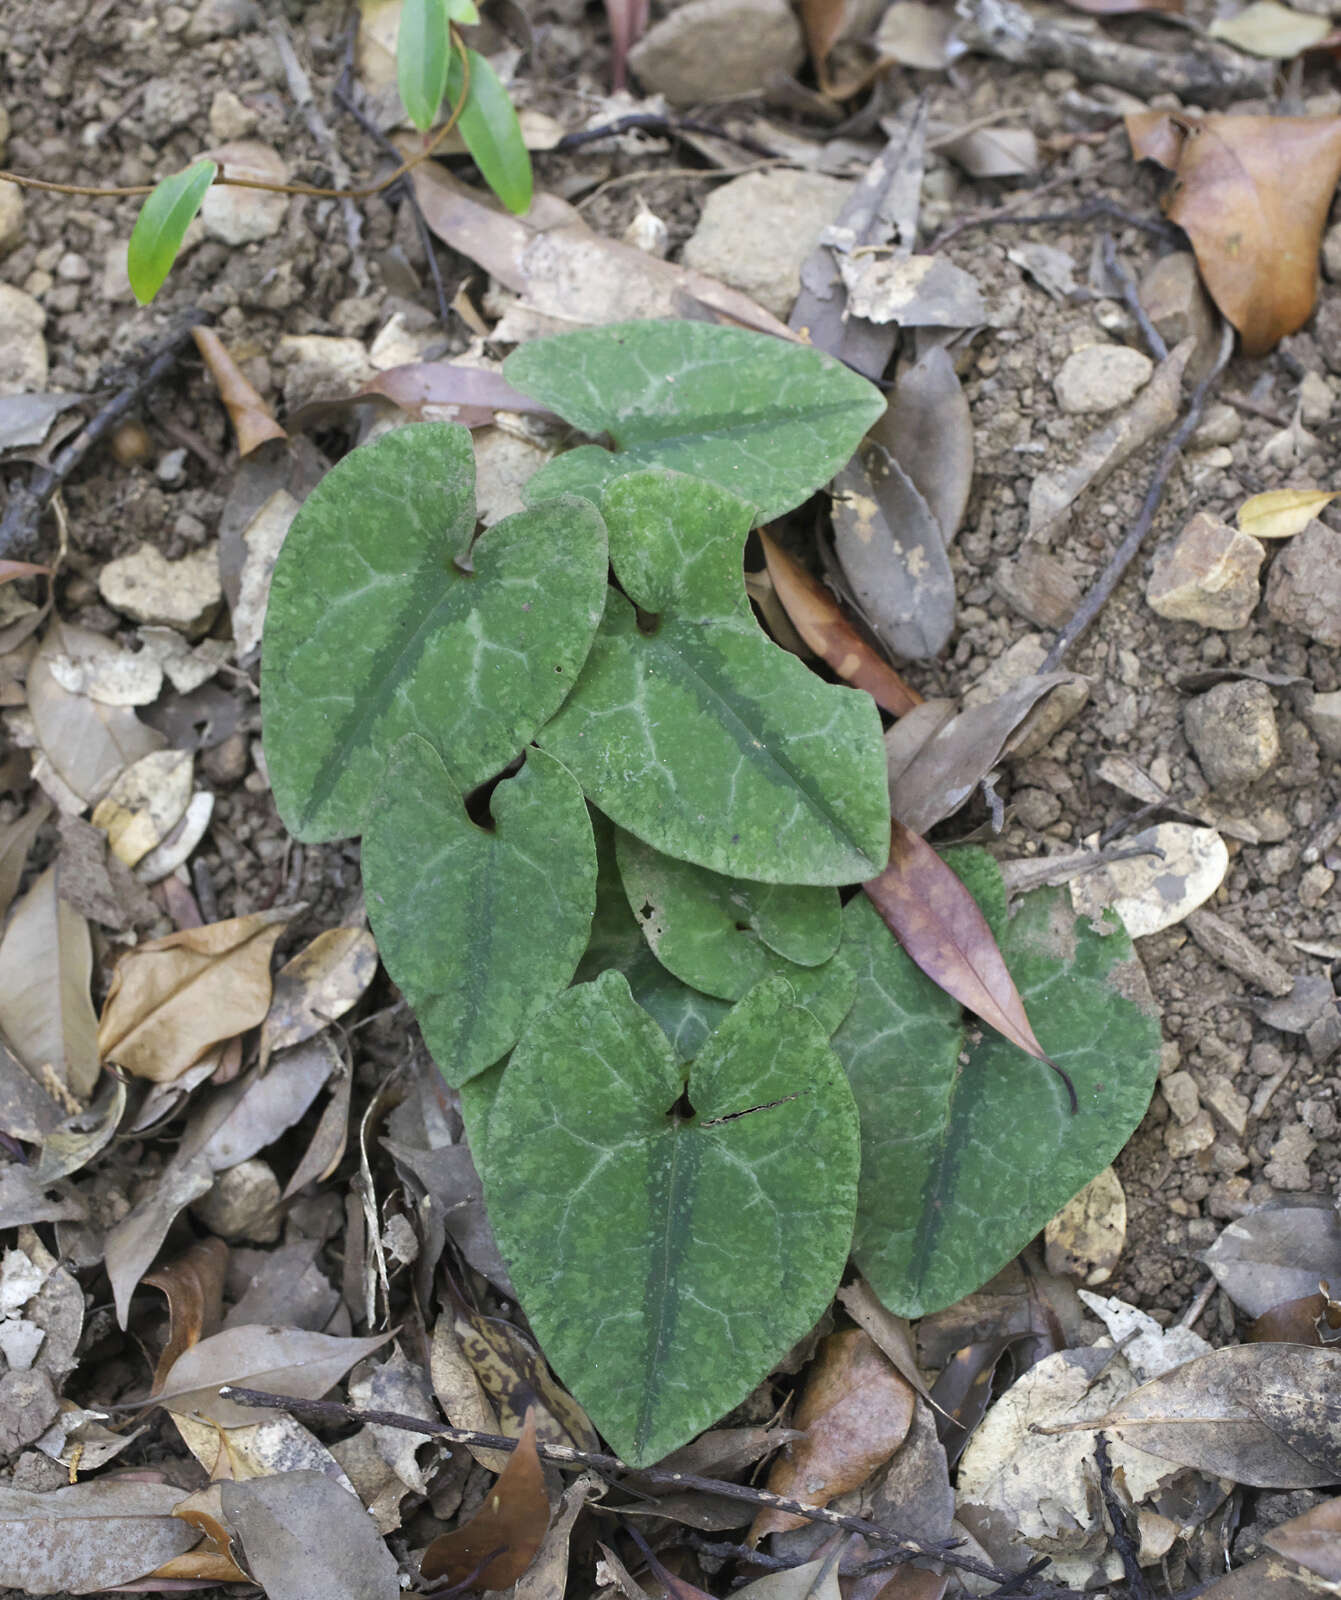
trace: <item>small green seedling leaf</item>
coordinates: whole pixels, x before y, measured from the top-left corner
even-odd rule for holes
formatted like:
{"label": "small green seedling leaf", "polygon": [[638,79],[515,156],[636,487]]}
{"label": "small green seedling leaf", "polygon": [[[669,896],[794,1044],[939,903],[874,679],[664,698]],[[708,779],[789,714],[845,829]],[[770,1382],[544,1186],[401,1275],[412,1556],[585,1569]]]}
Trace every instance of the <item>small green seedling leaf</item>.
{"label": "small green seedling leaf", "polygon": [[609,433],[619,453],[587,445],[566,453],[537,472],[525,491],[530,504],[554,493],[578,492],[598,501],[603,487],[619,474],[654,465],[706,478],[754,504],[756,520],[764,521],[795,507],[844,466],[886,404],[877,389],[837,360],[811,347],[736,328],[687,321],[640,321],[568,333],[530,343],[513,352],[503,365],[509,383],[540,400],[587,434]]}
{"label": "small green seedling leaf", "polygon": [[708,482],[664,471],[644,471],[621,478],[605,495],[611,558],[625,594],[611,592],[598,636],[575,691],[536,739],[576,775],[589,799],[618,824],[662,852],[728,876],[770,883],[838,885],[871,878],[885,866],[890,834],[885,754],[878,709],[865,692],[826,683],[761,632],[745,598],[741,563],[752,507]]}
{"label": "small green seedling leaf", "polygon": [[472,0],[447,0],[447,10],[449,18],[452,22],[462,26],[472,26],[479,23],[479,10]]}
{"label": "small green seedling leaf", "polygon": [[491,797],[492,831],[473,822],[438,753],[425,740],[412,735],[396,747],[388,767],[384,794],[367,827],[362,856],[366,903],[382,961],[414,1009],[428,1048],[448,1082],[456,1086],[490,1066],[512,1047],[528,1022],[568,985],[588,940],[595,898],[596,850],[585,801],[575,780],[553,758],[531,749],[520,773],[498,784]]}
{"label": "small green seedling leaf", "polygon": [[311,492],[292,524],[275,567],[265,625],[262,695],[266,752],[277,806],[290,832],[306,842],[354,835],[385,796],[385,766],[390,750],[408,733],[420,734],[438,751],[456,787],[466,793],[502,770],[562,702],[579,674],[604,606],[608,565],[604,525],[591,503],[573,498],[501,520],[475,540],[474,461],[467,429],[442,422],[401,427],[352,452]]}
{"label": "small green seedling leaf", "polygon": [[205,195],[218,173],[217,163],[203,158],[183,171],[163,179],[145,200],[131,234],[127,257],[127,271],[130,284],[138,302],[143,305],[152,301],[173,265],[189,226],[199,212]]}
{"label": "small green seedling leaf", "polygon": [[622,830],[616,838],[619,868],[630,907],[654,956],[681,980],[706,993],[734,1002],[769,975],[793,978],[798,967],[814,968],[834,955],[841,939],[841,907],[836,889],[733,880],[656,851]]}
{"label": "small green seedling leaf", "polygon": [[1080,1109],[1072,1115],[1065,1085],[1056,1074],[995,1032],[966,1022],[961,1007],[912,964],[862,894],[845,906],[842,953],[858,977],[857,1001],[832,1041],[846,1068],[861,1112],[863,1157],[854,1257],[883,1304],[898,1315],[917,1317],[952,1304],[987,1281],[1119,1152],[1146,1112],[1156,1079],[1161,1034],[1140,964],[1115,917],[1101,933],[1072,912],[1065,892],[1046,890],[1027,895],[1009,923],[993,909],[1002,904],[999,872],[984,851],[956,852],[950,860],[975,887],[987,880],[979,897],[1045,1050],[1075,1083]]}
{"label": "small green seedling leaf", "polygon": [[449,60],[453,58],[449,29],[449,10],[446,0],[404,0],[397,40],[397,66],[398,88],[407,114],[420,132],[427,132],[433,125],[447,88]]}
{"label": "small green seedling leaf", "polygon": [[686,1075],[660,1028],[634,1001],[624,977],[609,972],[595,983],[570,989],[531,1025],[498,1080],[481,1165],[491,1221],[528,1318],[556,1371],[623,1459],[640,1466],[658,1460],[739,1403],[827,1307],[847,1260],[855,1201],[859,1136],[852,1094],[820,1026],[777,978],[753,990],[718,1027]]}
{"label": "small green seedling leaf", "polygon": [[[514,105],[487,59],[474,50],[469,50],[470,78],[468,95],[457,125],[468,150],[490,188],[509,210],[521,216],[530,209],[533,187],[532,165]],[[459,55],[452,53],[446,90],[453,104],[461,94],[462,67]]]}

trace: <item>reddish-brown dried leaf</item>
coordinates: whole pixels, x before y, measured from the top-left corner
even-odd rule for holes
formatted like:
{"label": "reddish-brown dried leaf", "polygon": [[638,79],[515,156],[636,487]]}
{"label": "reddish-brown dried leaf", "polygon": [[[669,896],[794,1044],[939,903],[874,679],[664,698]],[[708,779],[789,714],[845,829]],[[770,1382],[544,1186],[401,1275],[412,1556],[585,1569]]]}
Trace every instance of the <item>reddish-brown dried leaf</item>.
{"label": "reddish-brown dried leaf", "polygon": [[649,0],[605,0],[605,8],[611,32],[612,48],[612,85],[615,92],[624,90],[627,80],[627,55],[646,29],[649,12]]}
{"label": "reddish-brown dried leaf", "polygon": [[1175,172],[1178,180],[1165,206],[1168,217],[1188,232],[1209,294],[1240,334],[1245,355],[1262,355],[1309,320],[1316,302],[1319,250],[1331,200],[1341,173],[1341,117],[1280,117],[1212,114],[1202,119],[1175,118],[1166,112],[1128,114],[1126,121],[1134,155],[1155,160]]}
{"label": "reddish-brown dried leaf", "polygon": [[203,1539],[192,1550],[173,1558],[155,1571],[152,1577],[207,1582],[214,1584],[229,1582],[251,1583],[251,1578],[234,1560],[232,1534],[223,1516],[221,1501],[222,1485],[213,1481],[208,1486],[183,1500],[173,1508],[172,1515],[200,1531]]}
{"label": "reddish-brown dried leaf", "polygon": [[478,1512],[464,1525],[431,1541],[420,1563],[422,1576],[429,1582],[467,1586],[476,1590],[499,1590],[516,1582],[529,1568],[541,1546],[549,1524],[549,1509],[542,1469],[536,1447],[535,1412],[528,1410],[518,1445]]}
{"label": "reddish-brown dried leaf", "polygon": [[[821,1343],[793,1423],[807,1435],[787,1447],[771,1468],[767,1486],[772,1492],[818,1506],[862,1485],[876,1468],[891,1457],[906,1436],[913,1418],[916,1393],[862,1329],[852,1329],[828,1336]],[[751,1527],[749,1541],[752,1546],[767,1534],[804,1525],[801,1518],[764,1507]]]}
{"label": "reddish-brown dried leaf", "polygon": [[167,1299],[169,1314],[169,1337],[156,1365],[151,1393],[157,1393],[178,1357],[203,1337],[216,1331],[222,1318],[223,1287],[228,1258],[228,1246],[222,1239],[208,1238],[194,1245],[182,1255],[142,1279],[143,1283],[161,1290]]}
{"label": "reddish-brown dried leaf", "polygon": [[543,1357],[511,1324],[462,1308],[456,1312],[455,1331],[463,1351],[497,1412],[501,1432],[518,1437],[524,1417],[534,1408],[539,1439],[592,1452],[600,1448],[599,1437],[582,1407],[556,1380]]}
{"label": "reddish-brown dried leaf", "polygon": [[1314,1294],[1286,1301],[1273,1307],[1257,1317],[1247,1330],[1245,1342],[1297,1343],[1317,1347],[1341,1345],[1341,1303],[1322,1290]]}
{"label": "reddish-brown dried leaf", "polygon": [[892,821],[891,860],[881,876],[866,883],[863,888],[912,961],[943,990],[1026,1053],[1059,1071],[1074,1098],[1069,1079],[1051,1062],[1037,1040],[1018,991],[984,915],[963,883],[923,839],[896,819]]}
{"label": "reddish-brown dried leaf", "polygon": [[923,700],[921,695],[904,681],[847,620],[831,593],[809,572],[761,530],[759,536],[775,592],[805,644],[847,682],[868,692],[882,708],[899,717]]}
{"label": "reddish-brown dried leaf", "polygon": [[801,15],[809,53],[822,84],[825,80],[825,66],[827,59],[843,28],[847,10],[847,0],[801,0]]}
{"label": "reddish-brown dried leaf", "polygon": [[210,328],[197,327],[192,329],[192,335],[199,351],[215,382],[236,434],[240,456],[246,456],[268,440],[287,438],[285,430],[277,423],[260,395],[243,375],[217,334]]}
{"label": "reddish-brown dried leaf", "polygon": [[494,423],[499,410],[550,418],[555,415],[541,404],[511,387],[498,372],[449,362],[430,362],[400,365],[377,374],[363,386],[360,395],[380,394],[409,415],[422,419],[454,421],[473,427]]}
{"label": "reddish-brown dried leaf", "polygon": [[51,567],[10,559],[0,560],[0,585],[20,579],[41,575],[50,575]]}

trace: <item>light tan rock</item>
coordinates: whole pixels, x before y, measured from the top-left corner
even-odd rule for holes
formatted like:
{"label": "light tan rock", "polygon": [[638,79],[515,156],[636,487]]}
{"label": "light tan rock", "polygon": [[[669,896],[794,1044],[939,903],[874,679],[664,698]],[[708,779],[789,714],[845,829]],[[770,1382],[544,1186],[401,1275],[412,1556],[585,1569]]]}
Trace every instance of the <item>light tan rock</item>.
{"label": "light tan rock", "polygon": [[291,412],[312,399],[344,398],[352,394],[376,373],[362,342],[352,338],[317,335],[286,335],[279,340],[274,357],[275,363],[286,368],[283,385],[286,407]]}
{"label": "light tan rock", "polygon": [[1281,753],[1273,696],[1267,686],[1254,680],[1238,680],[1221,683],[1188,701],[1184,711],[1184,729],[1207,782],[1213,789],[1230,788],[1257,781],[1270,771]]}
{"label": "light tan rock", "polygon": [[1196,352],[1189,364],[1189,377],[1200,377],[1203,364],[1213,351],[1216,340],[1217,318],[1202,284],[1194,255],[1186,250],[1163,256],[1146,271],[1139,285],[1139,298],[1154,326],[1171,349],[1190,336],[1196,341]]}
{"label": "light tan rock", "polygon": [[222,589],[218,566],[217,546],[212,543],[177,561],[168,561],[157,548],[145,542],[135,552],[107,563],[98,575],[98,587],[107,605],[140,623],[172,627],[192,638],[199,638],[208,630],[222,604]]}
{"label": "light tan rock", "polygon": [[1290,541],[1273,562],[1265,590],[1266,608],[1274,619],[1313,638],[1318,644],[1341,648],[1341,534],[1315,519]]}
{"label": "light tan rock", "polygon": [[1341,759],[1341,690],[1320,694],[1314,694],[1304,712],[1304,718],[1321,749],[1330,757]]}
{"label": "light tan rock", "polygon": [[230,89],[219,89],[215,93],[211,103],[208,118],[211,137],[220,145],[225,145],[233,141],[245,138],[254,131],[257,121],[257,113],[249,109]]}
{"label": "light tan rock", "polygon": [[43,331],[47,314],[32,296],[10,285],[0,284],[0,395],[44,390],[47,384],[48,360]]}
{"label": "light tan rock", "polygon": [[1161,1081],[1161,1089],[1175,1120],[1184,1126],[1194,1120],[1201,1108],[1196,1082],[1191,1073],[1183,1070],[1169,1075]]}
{"label": "light tan rock", "polygon": [[1103,343],[1084,347],[1068,356],[1052,382],[1059,407],[1067,414],[1094,414],[1116,410],[1128,404],[1151,378],[1155,364],[1143,353],[1123,344]]}
{"label": "light tan rock", "polygon": [[0,256],[5,255],[22,241],[24,228],[24,203],[21,191],[17,185],[8,181],[0,181]]}
{"label": "light tan rock", "polygon": [[1230,1132],[1241,1139],[1246,1131],[1250,1103],[1248,1097],[1238,1092],[1230,1079],[1222,1075],[1217,1075],[1208,1081],[1202,1097],[1213,1116]]}
{"label": "light tan rock", "polygon": [[1200,512],[1188,522],[1174,541],[1157,551],[1146,591],[1147,602],[1158,614],[1171,619],[1192,621],[1206,627],[1233,630],[1247,626],[1260,597],[1259,573],[1265,558],[1265,548],[1258,540],[1208,514]]}
{"label": "light tan rock", "polygon": [[252,1157],[218,1174],[210,1190],[190,1207],[195,1216],[217,1236],[226,1239],[244,1239],[260,1244],[276,1243],[280,1237],[281,1221],[279,1206],[281,1191],[276,1175],[266,1162]]}
{"label": "light tan rock", "polygon": [[[288,197],[274,192],[216,184],[207,193],[201,206],[200,219],[208,235],[230,246],[241,246],[273,236],[282,227],[288,204]],[[288,180],[287,165],[275,150],[257,141],[243,140],[215,148],[208,153],[229,175],[283,184]]]}
{"label": "light tan rock", "polygon": [[750,94],[764,87],[776,73],[793,73],[804,59],[805,49],[800,23],[786,0],[689,0],[655,24],[631,50],[628,63],[646,90],[663,93],[671,103],[683,105]]}
{"label": "light tan rock", "polygon": [[1209,1112],[1201,1108],[1188,1123],[1171,1122],[1165,1127],[1164,1140],[1169,1155],[1175,1159],[1182,1159],[1210,1148],[1215,1139],[1215,1131]]}
{"label": "light tan rock", "polygon": [[801,266],[816,244],[823,229],[835,220],[852,189],[852,184],[820,173],[784,169],[746,174],[716,189],[706,200],[698,227],[681,252],[683,263],[740,290],[782,319],[788,315],[799,291]]}

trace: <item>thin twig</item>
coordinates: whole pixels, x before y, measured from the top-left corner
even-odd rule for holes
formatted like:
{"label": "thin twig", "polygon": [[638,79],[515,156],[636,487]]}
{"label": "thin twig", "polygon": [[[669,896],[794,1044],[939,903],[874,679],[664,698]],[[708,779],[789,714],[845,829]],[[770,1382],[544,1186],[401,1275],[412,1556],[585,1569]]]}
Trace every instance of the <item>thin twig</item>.
{"label": "thin twig", "polygon": [[588,144],[634,131],[644,131],[682,138],[687,134],[716,138],[766,159],[778,158],[778,152],[748,136],[726,132],[709,123],[690,119],[673,119],[662,115],[634,113],[594,128],[574,130],[560,138],[553,147],[553,151],[560,153],[580,148]]}
{"label": "thin twig", "polygon": [[[815,1506],[748,1485],[655,1467],[635,1468],[615,1456],[537,1441],[536,1448],[540,1457],[561,1467],[595,1470],[603,1475],[632,1474],[643,1482],[663,1487],[716,1495],[769,1508],[863,1535],[868,1541],[905,1550],[909,1556],[929,1556],[998,1584],[1016,1582],[1015,1578],[939,1543],[893,1532],[867,1520]],[[334,1423],[350,1422],[387,1427],[441,1438],[467,1446],[512,1452],[518,1445],[517,1438],[450,1426],[430,1419],[395,1412],[351,1407],[339,1402],[304,1399],[227,1384],[218,1389],[219,1396],[240,1405],[304,1415]]]}
{"label": "thin twig", "polygon": [[[1128,162],[1126,155],[1114,155],[1083,170],[1073,170],[1058,175],[1015,196],[1011,200],[997,207],[962,218],[945,229],[926,246],[927,253],[934,253],[959,234],[976,227],[1029,221],[1023,213],[1024,206],[1041,197]],[[1054,220],[1045,216],[1039,220]]]}
{"label": "thin twig", "polygon": [[1214,365],[1196,387],[1183,420],[1161,457],[1137,518],[1093,586],[1086,594],[1076,612],[1059,634],[1039,670],[1042,674],[1055,671],[1076,641],[1098,614],[1121,580],[1150,529],[1183,446],[1199,426],[1207,397],[1228,361],[1233,349],[1234,330],[1227,321],[1222,324],[1221,344]]}
{"label": "thin twig", "polygon": [[1151,320],[1141,300],[1134,278],[1117,255],[1115,243],[1110,233],[1105,232],[1101,238],[1104,266],[1120,287],[1124,304],[1132,315],[1153,358],[1158,362],[1165,360],[1169,353],[1167,344]]}
{"label": "thin twig", "polygon": [[27,486],[12,486],[4,516],[0,521],[0,559],[22,554],[35,542],[40,518],[55,493],[98,442],[111,431],[174,366],[183,347],[190,342],[191,328],[211,321],[205,313],[192,308],[165,338],[146,349],[143,358],[149,364],[132,377],[94,416],[74,440],[58,453],[51,465],[38,471]]}
{"label": "thin twig", "polygon": [[1113,1547],[1120,1557],[1131,1600],[1151,1600],[1150,1591],[1139,1564],[1137,1543],[1132,1537],[1127,1520],[1126,1512],[1115,1489],[1107,1435],[1101,1430],[1096,1436],[1095,1459],[1099,1475],[1100,1495],[1111,1527]]}

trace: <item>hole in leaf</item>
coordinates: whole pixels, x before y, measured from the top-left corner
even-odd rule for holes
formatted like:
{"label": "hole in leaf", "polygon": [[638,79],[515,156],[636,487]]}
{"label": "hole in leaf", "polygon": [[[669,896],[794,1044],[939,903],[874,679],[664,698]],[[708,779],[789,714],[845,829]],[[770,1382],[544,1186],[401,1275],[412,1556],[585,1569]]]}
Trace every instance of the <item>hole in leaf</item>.
{"label": "hole in leaf", "polygon": [[523,764],[523,757],[517,757],[498,774],[464,796],[464,804],[470,820],[482,830],[491,833],[496,832],[496,824],[491,810],[493,794],[500,783],[520,771]]}
{"label": "hole in leaf", "polygon": [[697,1114],[690,1100],[687,1084],[680,1096],[667,1112],[668,1119],[674,1123],[683,1123],[693,1120]]}
{"label": "hole in leaf", "polygon": [[751,931],[749,922],[737,921],[735,924],[736,931],[744,933]]}
{"label": "hole in leaf", "polygon": [[639,632],[646,636],[653,636],[658,632],[661,624],[661,618],[659,614],[645,611],[641,608],[635,608],[637,625]]}

